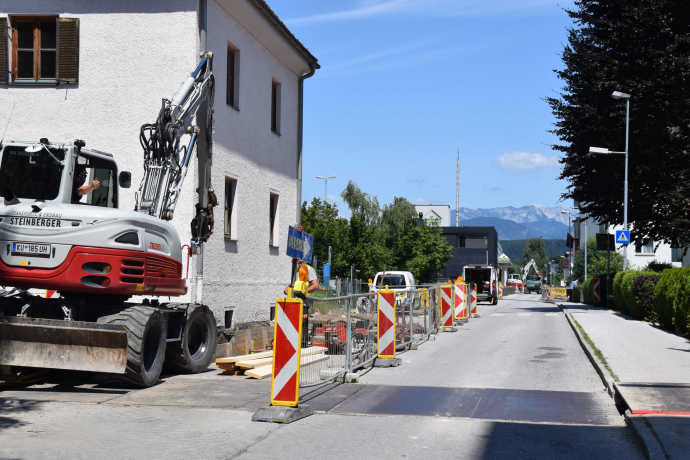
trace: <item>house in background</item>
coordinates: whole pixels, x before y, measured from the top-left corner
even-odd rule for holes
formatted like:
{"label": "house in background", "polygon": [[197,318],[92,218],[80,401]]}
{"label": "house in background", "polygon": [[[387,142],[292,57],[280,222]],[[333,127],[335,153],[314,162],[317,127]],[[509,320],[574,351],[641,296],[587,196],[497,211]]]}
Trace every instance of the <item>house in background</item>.
{"label": "house in background", "polygon": [[[642,269],[652,260],[659,262],[667,262],[676,267],[687,266],[689,263],[683,263],[683,248],[672,248],[669,244],[663,243],[657,245],[655,241],[647,239],[636,238],[633,231],[631,234],[632,243],[628,245],[628,267],[631,269]],[[588,239],[595,238],[597,233],[606,233],[615,234],[616,230],[622,230],[623,226],[608,226],[600,224],[593,219],[586,216],[581,216],[573,222],[573,231],[571,235],[574,245],[574,250],[577,251],[584,243]],[[624,248],[623,244],[617,244],[612,249],[624,255]],[[690,257],[686,256],[686,260],[690,261]]]}
{"label": "house in background", "polygon": [[[6,0],[0,14],[0,104],[4,109],[0,119],[7,140],[36,140],[43,138],[62,143],[84,138],[88,147],[112,153],[120,169],[131,171],[133,184],[139,184],[143,174],[143,152],[138,140],[141,124],[155,122],[163,98],[171,98],[199,62],[201,6],[207,7],[207,48],[214,53],[215,95],[215,128],[213,152],[212,184],[220,204],[215,208],[215,230],[205,247],[203,301],[211,307],[218,321],[234,316],[235,322],[269,319],[269,307],[290,281],[291,260],[285,255],[288,227],[299,221],[301,193],[303,83],[319,66],[317,60],[293,35],[263,0],[165,0],[104,2],[25,0]],[[193,160],[172,222],[185,244],[191,239],[190,222],[195,213],[197,166]],[[196,257],[191,257],[188,274],[190,291],[186,300],[196,298]],[[120,208],[134,209],[136,188],[121,193]]]}
{"label": "house in background", "polygon": [[448,227],[452,225],[450,221],[450,205],[416,205],[415,208],[418,216],[421,212],[424,223],[428,225],[436,225],[442,227]]}

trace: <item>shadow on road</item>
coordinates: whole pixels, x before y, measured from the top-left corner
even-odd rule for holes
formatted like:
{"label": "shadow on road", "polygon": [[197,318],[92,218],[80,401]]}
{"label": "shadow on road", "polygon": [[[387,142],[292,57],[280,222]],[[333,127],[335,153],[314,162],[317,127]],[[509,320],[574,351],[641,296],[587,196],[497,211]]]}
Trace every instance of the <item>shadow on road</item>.
{"label": "shadow on road", "polygon": [[21,400],[10,398],[0,398],[0,425],[0,431],[10,428],[24,426],[27,424],[9,415],[25,413],[41,409],[43,402],[39,401]]}

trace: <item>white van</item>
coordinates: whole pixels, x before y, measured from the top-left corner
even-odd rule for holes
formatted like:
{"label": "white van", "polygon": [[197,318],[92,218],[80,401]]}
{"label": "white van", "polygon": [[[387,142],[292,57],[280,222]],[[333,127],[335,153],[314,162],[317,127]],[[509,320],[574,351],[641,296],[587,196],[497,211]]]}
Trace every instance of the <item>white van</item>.
{"label": "white van", "polygon": [[385,289],[386,285],[390,289],[397,291],[403,291],[409,289],[416,289],[416,283],[414,277],[410,272],[404,271],[387,271],[385,272],[378,272],[374,278],[371,286],[370,287],[370,292],[374,293],[381,289]]}

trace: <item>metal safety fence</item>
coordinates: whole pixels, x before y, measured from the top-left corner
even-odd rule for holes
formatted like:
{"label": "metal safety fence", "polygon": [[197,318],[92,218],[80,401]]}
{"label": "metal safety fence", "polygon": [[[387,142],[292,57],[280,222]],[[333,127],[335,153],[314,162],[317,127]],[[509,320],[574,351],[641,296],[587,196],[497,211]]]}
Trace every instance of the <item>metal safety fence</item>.
{"label": "metal safety fence", "polygon": [[[377,356],[378,318],[377,294],[375,291],[327,298],[310,297],[306,300],[302,325],[302,356],[300,366],[300,387],[312,387],[328,383],[354,372],[362,368],[371,366]],[[403,350],[412,343],[425,340],[440,324],[438,317],[440,310],[439,302],[440,296],[439,285],[419,286],[415,289],[395,290],[395,339],[396,349]]]}

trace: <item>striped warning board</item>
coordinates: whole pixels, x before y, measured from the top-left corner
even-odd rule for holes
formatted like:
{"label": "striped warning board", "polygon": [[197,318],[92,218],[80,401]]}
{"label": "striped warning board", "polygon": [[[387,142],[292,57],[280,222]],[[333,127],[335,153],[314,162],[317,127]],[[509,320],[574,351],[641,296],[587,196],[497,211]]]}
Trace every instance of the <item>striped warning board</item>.
{"label": "striped warning board", "polygon": [[499,283],[499,299],[503,299],[503,287],[502,283]]}
{"label": "striped warning board", "polygon": [[277,406],[286,406],[297,407],[299,398],[299,387],[301,352],[302,317],[303,303],[301,299],[277,299],[275,309],[274,346],[273,369],[271,387],[271,404]]}
{"label": "striped warning board", "polygon": [[593,303],[596,304],[600,304],[601,302],[600,287],[600,279],[598,278],[593,278]]}
{"label": "striped warning board", "polygon": [[456,320],[466,319],[467,315],[467,285],[461,283],[454,285],[454,311],[453,318]]}
{"label": "striped warning board", "polygon": [[379,290],[378,293],[378,354],[378,358],[395,358],[396,350],[395,346],[396,328],[395,319],[396,321],[395,294],[395,290]]}
{"label": "striped warning board", "polygon": [[470,293],[470,315],[474,316],[475,315],[477,314],[477,295],[476,284],[474,284],[472,289]]}
{"label": "striped warning board", "polygon": [[45,298],[55,298],[59,297],[57,290],[46,290]]}
{"label": "striped warning board", "polygon": [[442,326],[448,328],[453,327],[453,285],[442,285],[441,288],[441,306],[442,322]]}

